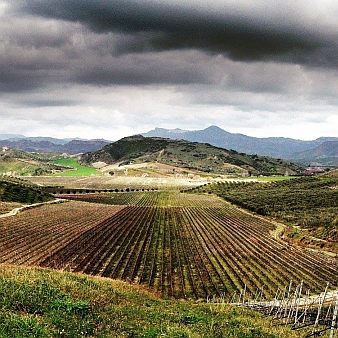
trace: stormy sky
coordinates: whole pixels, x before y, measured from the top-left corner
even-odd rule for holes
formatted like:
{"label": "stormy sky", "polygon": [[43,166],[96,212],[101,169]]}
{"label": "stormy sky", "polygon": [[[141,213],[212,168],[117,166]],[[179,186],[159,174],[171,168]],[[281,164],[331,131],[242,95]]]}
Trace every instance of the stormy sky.
{"label": "stormy sky", "polygon": [[338,136],[338,2],[334,0],[169,0],[0,0],[0,134],[11,133],[36,136],[102,138],[113,140],[159,127],[194,130],[216,125],[228,131],[260,137],[280,136],[311,140],[321,136]]}

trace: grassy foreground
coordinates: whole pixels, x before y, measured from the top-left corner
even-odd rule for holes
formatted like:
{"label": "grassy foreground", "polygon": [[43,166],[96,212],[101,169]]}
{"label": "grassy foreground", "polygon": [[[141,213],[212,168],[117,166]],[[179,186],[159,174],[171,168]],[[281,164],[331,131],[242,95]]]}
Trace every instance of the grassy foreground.
{"label": "grassy foreground", "polygon": [[205,304],[200,302],[163,300],[137,286],[122,282],[101,278],[37,268],[31,268],[0,265],[0,337],[156,337],[297,337],[299,333],[290,331],[285,327],[271,325],[269,320],[261,317],[258,313],[225,305]]}

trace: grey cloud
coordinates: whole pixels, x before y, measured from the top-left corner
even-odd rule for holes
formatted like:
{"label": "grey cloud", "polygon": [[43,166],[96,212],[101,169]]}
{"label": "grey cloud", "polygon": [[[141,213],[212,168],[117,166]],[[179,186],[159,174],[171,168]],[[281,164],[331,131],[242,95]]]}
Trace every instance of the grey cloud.
{"label": "grey cloud", "polygon": [[74,106],[78,104],[78,102],[74,100],[67,99],[61,100],[63,99],[48,99],[40,98],[42,99],[34,100],[36,99],[30,100],[22,100],[17,103],[26,107],[34,107],[38,108],[45,107],[69,107]]}
{"label": "grey cloud", "polygon": [[[283,62],[280,68],[276,67],[278,61],[302,62],[307,65],[335,66],[337,62],[335,54],[336,43],[329,43],[334,33],[333,24],[327,38],[320,29],[315,35],[311,19],[305,26],[305,14],[297,23],[297,15],[284,5],[278,9],[262,1],[248,2],[251,7],[244,6],[245,2],[239,0],[233,8],[222,5],[226,2],[194,1],[195,7],[189,0],[177,2],[164,0],[160,2],[131,0],[98,1],[80,0],[11,0],[11,8],[0,22],[0,56],[0,92],[30,90],[55,84],[72,83],[101,85],[186,84],[209,84],[218,85],[225,90],[238,90],[254,92],[286,92],[293,89],[297,73],[285,73]],[[227,62],[229,56],[236,60],[256,60],[256,62]]]}
{"label": "grey cloud", "polygon": [[203,70],[196,69],[196,64],[202,61],[193,53],[182,53],[175,52],[131,54],[127,55],[115,55],[114,48],[117,42],[122,40],[126,37],[114,33],[100,34],[84,30],[77,24],[72,23],[58,22],[52,19],[29,18],[13,18],[7,22],[0,22],[0,29],[3,33],[3,38],[0,38],[0,92],[30,91],[42,87],[65,83],[93,84],[106,86],[116,84],[120,85],[161,84],[167,83],[172,84],[205,83],[209,81],[208,76]]}
{"label": "grey cloud", "polygon": [[19,19],[15,18],[10,18],[2,22],[1,26],[2,36],[8,38],[10,35],[10,43],[30,48],[35,48],[39,49],[46,48],[59,48],[71,43],[68,32],[60,23],[55,20],[48,20],[37,18],[30,18],[20,17]]}
{"label": "grey cloud", "polygon": [[66,133],[77,133],[77,127],[84,136],[95,125],[93,133],[119,127],[131,134],[132,130],[145,131],[156,126],[199,128],[214,124],[227,128],[227,122],[236,128],[264,124],[276,125],[291,115],[296,122],[295,111],[313,122],[330,115],[329,127],[336,125],[338,93],[336,49],[338,44],[335,12],[329,13],[326,6],[322,6],[322,12],[312,10],[304,0],[295,1],[282,0],[267,1],[259,0],[214,1],[208,0],[95,0],[0,0],[0,5],[6,1],[9,6],[0,8],[0,100],[1,128],[5,128],[5,116],[14,130],[21,122],[25,127],[29,119],[31,128],[49,127],[51,132],[57,131],[56,125]]}
{"label": "grey cloud", "polygon": [[[123,33],[129,37],[116,46],[115,52],[125,53],[129,52],[160,51],[175,49],[198,49],[213,53],[221,53],[234,60],[275,60],[300,63],[319,66],[336,66],[337,38],[337,32],[318,23],[318,29],[314,29],[315,20],[308,20],[306,13],[306,8],[290,2],[277,1],[272,3],[258,1],[260,8],[249,3],[245,11],[235,5],[226,7],[221,0],[218,6],[207,7],[213,2],[197,2],[198,6],[192,6],[193,2],[189,2],[190,8],[182,2],[167,1],[159,2],[152,2],[144,0],[116,0],[112,1],[102,0],[64,0],[60,1],[48,0],[14,0],[18,10],[27,14],[82,23],[98,33],[112,32]],[[281,7],[281,13],[276,14],[276,7]],[[301,1],[304,7],[306,2]]]}
{"label": "grey cloud", "polygon": [[36,18],[17,18],[4,15],[0,18],[0,29],[1,33],[0,38],[0,92],[13,92],[25,90],[33,90],[37,88],[46,86],[51,82],[55,82],[59,78],[64,77],[65,67],[69,56],[65,57],[67,50],[73,44],[69,38],[69,29],[67,35],[67,29],[69,25],[62,25],[55,21]]}
{"label": "grey cloud", "polygon": [[206,83],[210,82],[209,75],[204,72],[201,64],[201,69],[196,69],[196,64],[191,63],[192,58],[186,55],[169,52],[168,53],[154,54],[151,53],[144,55],[133,54],[119,57],[102,57],[100,63],[96,63],[91,57],[73,70],[73,79],[78,83],[89,83],[101,85],[108,85],[112,84],[123,85],[133,85],[162,84],[179,84]]}

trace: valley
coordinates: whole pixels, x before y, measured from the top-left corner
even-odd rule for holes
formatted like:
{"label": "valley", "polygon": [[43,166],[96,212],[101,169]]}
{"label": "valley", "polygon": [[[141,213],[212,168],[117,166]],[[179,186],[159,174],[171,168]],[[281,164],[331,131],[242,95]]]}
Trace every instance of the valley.
{"label": "valley", "polygon": [[[160,299],[175,301],[185,300],[194,304],[205,303],[211,296],[228,301],[244,292],[248,300],[260,292],[262,298],[270,301],[292,281],[295,286],[301,284],[311,296],[321,293],[328,281],[330,293],[338,289],[337,228],[336,215],[338,178],[335,170],[322,175],[307,177],[300,177],[300,167],[291,163],[266,157],[250,156],[202,144],[153,139],[138,136],[124,139],[98,151],[71,158],[58,158],[51,154],[47,156],[51,164],[59,166],[59,172],[46,175],[35,175],[16,177],[2,176],[0,188],[1,212],[3,216],[11,210],[28,204],[38,203],[35,208],[30,207],[15,214],[0,218],[0,229],[3,235],[0,240],[0,266],[17,266],[53,270],[121,281],[147,290]],[[218,162],[219,168],[214,170],[215,163],[211,166],[211,159]],[[58,199],[59,203],[40,204]],[[194,154],[206,154],[198,157]]]}

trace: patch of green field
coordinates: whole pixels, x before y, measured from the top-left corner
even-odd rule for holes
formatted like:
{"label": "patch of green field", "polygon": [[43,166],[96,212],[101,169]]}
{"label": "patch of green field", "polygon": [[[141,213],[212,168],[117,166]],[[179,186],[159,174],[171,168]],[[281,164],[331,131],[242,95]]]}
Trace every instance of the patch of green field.
{"label": "patch of green field", "polygon": [[287,181],[297,177],[298,176],[260,176],[255,179],[258,181],[268,182],[271,181]]}
{"label": "patch of green field", "polygon": [[54,161],[53,163],[59,165],[61,165],[67,167],[74,168],[67,171],[56,174],[58,176],[86,176],[97,175],[101,175],[101,172],[92,167],[81,165],[79,164],[77,159],[73,158],[65,158],[63,159],[59,159]]}
{"label": "patch of green field", "polygon": [[273,338],[280,337],[299,337],[299,332],[291,331],[288,327],[280,326],[273,326],[270,321],[257,313],[246,309],[223,305],[201,303],[189,301],[163,300],[139,287],[122,282],[108,279],[35,268],[19,267],[0,265],[0,337],[42,337],[101,337],[209,337],[257,337]]}

